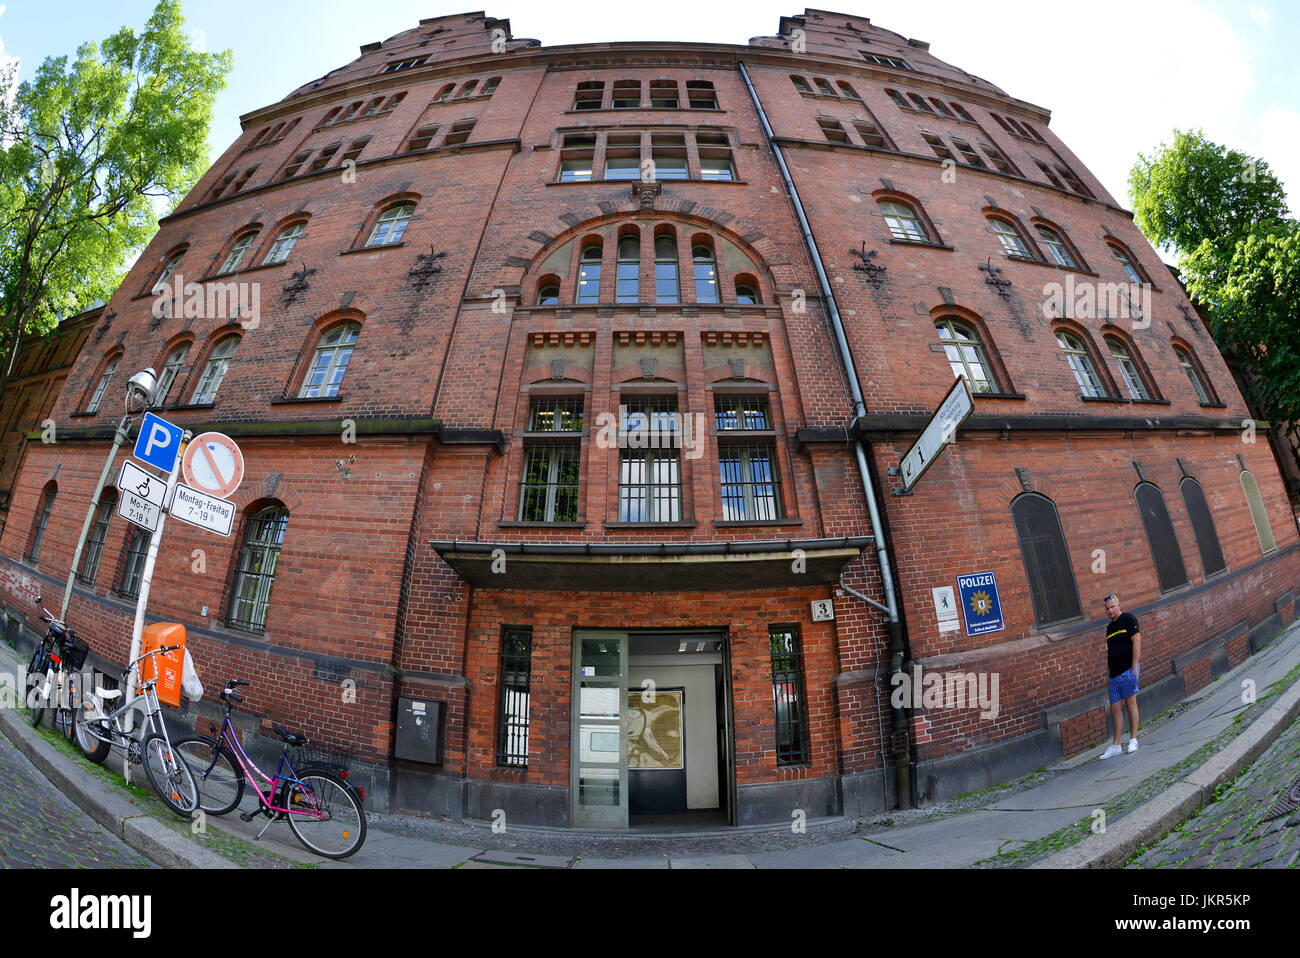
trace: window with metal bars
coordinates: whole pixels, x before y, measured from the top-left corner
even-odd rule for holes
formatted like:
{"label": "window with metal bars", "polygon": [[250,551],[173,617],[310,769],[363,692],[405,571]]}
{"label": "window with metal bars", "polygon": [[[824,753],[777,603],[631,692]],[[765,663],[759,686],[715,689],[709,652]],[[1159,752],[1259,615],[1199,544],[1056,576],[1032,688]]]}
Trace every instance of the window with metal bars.
{"label": "window with metal bars", "polygon": [[259,633],[265,630],[270,597],[287,526],[288,510],[281,506],[271,506],[261,510],[248,520],[237,566],[228,616],[228,626]]}
{"label": "window with metal bars", "polygon": [[623,448],[620,456],[619,521],[633,523],[660,523],[681,521],[682,493],[676,397],[631,397],[622,400],[621,436],[639,432],[641,441],[638,448]]}
{"label": "window with metal bars", "polygon": [[1204,574],[1208,577],[1223,571],[1227,568],[1216,528],[1201,485],[1194,478],[1186,477],[1180,484],[1180,490],[1193,528],[1201,558]]}
{"label": "window with metal bars", "polygon": [[84,546],[77,578],[82,584],[93,587],[107,534],[109,525],[116,506],[117,498],[116,490],[107,488],[102,491],[92,528]]}
{"label": "window with metal bars", "polygon": [[808,731],[805,716],[804,664],[799,632],[797,626],[771,626],[769,632],[774,708],[776,724],[776,753],[778,766],[805,764],[809,763]]}
{"label": "window with metal bars", "polygon": [[525,453],[519,519],[526,522],[577,522],[581,454],[580,437],[583,426],[583,397],[550,397],[534,400],[530,409],[528,429],[529,433],[544,433],[553,435],[541,440],[529,438]]}
{"label": "window with metal bars", "polygon": [[149,535],[145,530],[133,525],[124,561],[122,578],[118,588],[118,593],[125,598],[138,598],[141,580],[148,549]]}
{"label": "window with metal bars", "polygon": [[740,395],[715,395],[715,426],[718,431],[736,431],[753,430],[768,431],[773,429],[768,398],[760,395]]}
{"label": "window with metal bars", "polygon": [[502,635],[501,656],[501,672],[496,761],[497,766],[527,768],[529,748],[529,714],[531,663],[531,630],[526,628],[505,628]]}
{"label": "window with metal bars", "polygon": [[1038,626],[1045,626],[1078,618],[1082,613],[1077,585],[1056,507],[1052,501],[1036,493],[1019,496],[1012,504],[1011,509]]}
{"label": "window with metal bars", "polygon": [[57,492],[57,486],[53,481],[45,486],[43,500],[34,523],[30,539],[30,544],[26,552],[26,560],[34,564],[38,562],[42,542]]}
{"label": "window with metal bars", "polygon": [[782,518],[775,452],[771,443],[739,444],[719,441],[719,463],[721,483],[722,521],[733,522],[751,521],[755,522],[774,521]]}
{"label": "window with metal bars", "polygon": [[1187,584],[1188,578],[1180,547],[1161,490],[1151,483],[1142,483],[1135,491],[1135,497],[1156,568],[1162,593]]}

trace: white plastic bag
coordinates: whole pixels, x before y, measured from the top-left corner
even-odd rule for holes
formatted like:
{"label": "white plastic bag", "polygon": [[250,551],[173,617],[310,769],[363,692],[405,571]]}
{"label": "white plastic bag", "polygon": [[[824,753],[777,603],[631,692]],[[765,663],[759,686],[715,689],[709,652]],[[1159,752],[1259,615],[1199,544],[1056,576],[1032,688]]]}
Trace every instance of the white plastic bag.
{"label": "white plastic bag", "polygon": [[185,648],[182,673],[182,690],[186,697],[192,701],[197,701],[201,699],[204,693],[204,688],[196,672],[189,649]]}

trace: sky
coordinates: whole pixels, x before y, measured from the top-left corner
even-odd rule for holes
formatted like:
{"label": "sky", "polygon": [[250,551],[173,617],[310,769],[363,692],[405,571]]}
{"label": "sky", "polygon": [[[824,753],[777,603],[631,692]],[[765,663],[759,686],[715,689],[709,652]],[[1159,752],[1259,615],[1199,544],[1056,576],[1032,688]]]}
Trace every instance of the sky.
{"label": "sky", "polygon": [[[1139,153],[1150,154],[1177,129],[1203,129],[1209,138],[1265,160],[1287,186],[1293,212],[1300,212],[1300,37],[1300,0],[1094,0],[1078,6],[1029,0],[824,0],[824,8],[870,17],[876,25],[931,43],[931,53],[1053,112],[1052,128],[1123,205],[1129,207],[1128,174]],[[205,50],[234,50],[234,69],[218,102],[209,141],[213,160],[239,135],[238,116],[283,98],[291,90],[356,58],[360,44],[384,39],[416,25],[420,19],[476,9],[510,22],[513,36],[539,39],[544,45],[650,40],[746,44],[750,37],[776,34],[780,17],[804,12],[795,2],[659,0],[647,7],[540,0],[492,4],[435,0],[183,0],[186,29]],[[22,80],[47,56],[72,54],[80,42],[103,39],[123,25],[142,26],[154,6],[150,0],[9,0],[0,6],[0,60],[17,59]]]}

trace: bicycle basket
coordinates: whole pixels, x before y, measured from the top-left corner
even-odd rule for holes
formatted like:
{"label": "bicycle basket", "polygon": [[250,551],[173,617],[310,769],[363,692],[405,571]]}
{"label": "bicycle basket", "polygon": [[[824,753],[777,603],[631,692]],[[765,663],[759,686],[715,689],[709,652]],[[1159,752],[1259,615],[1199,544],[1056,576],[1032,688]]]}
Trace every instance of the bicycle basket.
{"label": "bicycle basket", "polygon": [[346,780],[352,757],[345,751],[310,744],[299,746],[290,746],[290,756],[295,770],[300,772],[307,768],[314,768],[328,770]]}
{"label": "bicycle basket", "polygon": [[88,645],[80,642],[69,632],[64,637],[61,644],[63,662],[66,669],[72,671],[78,671],[82,669],[90,650]]}

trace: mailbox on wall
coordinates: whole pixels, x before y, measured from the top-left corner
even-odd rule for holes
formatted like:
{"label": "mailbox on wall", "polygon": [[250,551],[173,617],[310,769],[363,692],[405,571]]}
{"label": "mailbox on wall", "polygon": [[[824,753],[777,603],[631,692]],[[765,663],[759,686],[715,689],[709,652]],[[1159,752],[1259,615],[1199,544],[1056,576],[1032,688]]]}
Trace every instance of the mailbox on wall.
{"label": "mailbox on wall", "polygon": [[395,758],[431,764],[442,764],[441,702],[399,696]]}

